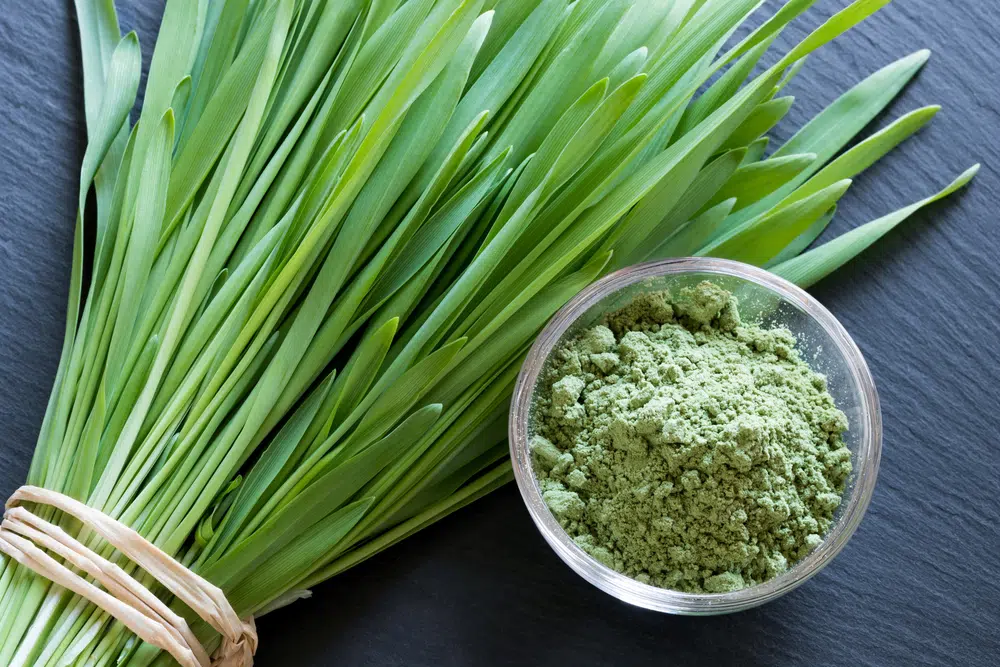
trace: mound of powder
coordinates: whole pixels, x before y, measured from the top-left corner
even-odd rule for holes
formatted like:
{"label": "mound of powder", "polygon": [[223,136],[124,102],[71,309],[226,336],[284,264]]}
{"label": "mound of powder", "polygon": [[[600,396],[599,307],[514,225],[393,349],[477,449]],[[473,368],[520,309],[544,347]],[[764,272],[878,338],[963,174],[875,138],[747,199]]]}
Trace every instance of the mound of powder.
{"label": "mound of powder", "polygon": [[850,452],[841,439],[848,422],[827,390],[825,379],[798,356],[795,337],[786,329],[765,329],[741,322],[736,298],[712,283],[705,282],[677,293],[647,293],[562,346],[551,356],[539,391],[532,448],[534,466],[546,504],[579,546],[609,567],[645,583],[688,592],[726,592],[754,585],[780,574],[816,547],[830,526],[852,467]]}

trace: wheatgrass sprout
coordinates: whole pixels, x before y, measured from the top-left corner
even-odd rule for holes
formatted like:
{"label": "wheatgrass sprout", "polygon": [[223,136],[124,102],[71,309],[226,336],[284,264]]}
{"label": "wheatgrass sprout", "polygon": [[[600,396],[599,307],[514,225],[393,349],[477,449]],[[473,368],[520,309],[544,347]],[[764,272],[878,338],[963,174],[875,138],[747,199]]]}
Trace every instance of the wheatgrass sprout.
{"label": "wheatgrass sprout", "polygon": [[[27,482],[68,494],[129,526],[222,588],[240,615],[261,615],[509,481],[505,421],[514,379],[531,340],[552,314],[585,285],[620,266],[666,256],[711,255],[753,262],[808,286],[845,262],[914,211],[970,181],[974,168],[938,194],[799,256],[820,235],[855,176],[930,121],[938,107],[914,110],[842,154],[842,149],[884,109],[929,57],[923,50],[888,65],[849,90],[781,146],[768,146],[768,135],[794,102],[782,92],[809,54],[881,9],[889,0],[856,0],[765,69],[758,65],[785,27],[814,3],[791,0],[763,21],[753,0],[167,0],[138,121],[130,122],[142,65],[136,34],[122,35],[111,1],[76,0],[83,55],[88,148],[83,160],[68,319],[62,357]],[[96,607],[6,559],[0,569],[0,665],[171,665]],[[45,508],[38,510],[163,595],[157,583],[72,521]],[[209,649],[219,637],[176,602]],[[732,36],[748,20],[760,26],[738,42]]]}

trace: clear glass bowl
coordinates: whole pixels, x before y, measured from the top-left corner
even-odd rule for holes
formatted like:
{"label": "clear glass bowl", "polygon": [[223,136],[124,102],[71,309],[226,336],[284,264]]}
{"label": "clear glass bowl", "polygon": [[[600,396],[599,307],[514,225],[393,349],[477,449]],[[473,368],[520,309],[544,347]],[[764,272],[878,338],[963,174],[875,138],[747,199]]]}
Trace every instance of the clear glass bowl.
{"label": "clear glass bowl", "polygon": [[[775,599],[805,582],[831,561],[845,545],[861,521],[872,496],[880,460],[882,431],[879,401],[871,374],[856,344],[832,314],[805,291],[767,271],[741,263],[709,258],[685,258],[652,262],[623,269],[587,287],[556,314],[541,333],[529,353],[517,380],[509,421],[509,439],[516,482],[534,522],[554,551],[579,575],[602,590],[626,602],[652,610],[683,615],[712,615],[744,610]],[[604,566],[576,545],[555,519],[542,498],[532,465],[528,439],[532,433],[533,394],[551,351],[582,329],[595,324],[607,313],[626,305],[637,293],[691,285],[707,279],[734,293],[739,300],[742,319],[770,326],[785,326],[798,337],[798,350],[813,369],[826,375],[830,392],[851,424],[843,437],[852,454],[853,470],[832,527],[817,548],[786,572],[762,584],[729,593],[713,594],[692,594],[646,585]]]}

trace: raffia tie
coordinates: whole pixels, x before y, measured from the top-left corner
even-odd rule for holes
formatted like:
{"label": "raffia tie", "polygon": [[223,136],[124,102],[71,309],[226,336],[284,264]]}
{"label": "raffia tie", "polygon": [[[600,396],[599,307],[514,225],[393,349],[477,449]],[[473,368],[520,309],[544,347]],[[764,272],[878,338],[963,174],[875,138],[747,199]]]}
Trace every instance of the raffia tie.
{"label": "raffia tie", "polygon": [[[0,550],[17,562],[49,580],[87,599],[121,622],[141,639],[169,653],[184,667],[252,667],[258,639],[253,619],[240,620],[222,590],[185,567],[130,528],[68,496],[39,487],[23,486],[9,499],[0,529]],[[20,505],[25,502],[48,505],[75,517],[148,573],[223,636],[222,644],[210,658],[184,619],[120,567],[97,554],[59,527],[38,517]],[[90,576],[104,588],[96,586],[50,555],[46,550]]]}

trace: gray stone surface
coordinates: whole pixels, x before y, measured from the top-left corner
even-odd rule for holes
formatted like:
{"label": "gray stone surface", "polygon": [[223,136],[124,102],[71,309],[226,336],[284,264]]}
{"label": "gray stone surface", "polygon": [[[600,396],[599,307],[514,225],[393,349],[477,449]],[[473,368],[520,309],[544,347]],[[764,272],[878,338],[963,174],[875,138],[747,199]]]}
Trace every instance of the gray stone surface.
{"label": "gray stone surface", "polygon": [[[794,128],[866,73],[921,47],[935,50],[929,65],[875,126],[923,104],[942,103],[946,109],[929,128],[861,177],[842,203],[832,231],[839,232],[930,193],[976,160],[985,166],[972,189],[925,212],[814,290],[853,334],[869,360],[880,389],[885,417],[885,451],[880,479],[869,514],[846,550],[812,582],[767,607],[727,617],[692,620],[659,615],[622,605],[578,579],[544,546],[513,489],[509,487],[316,590],[316,597],[262,619],[259,665],[408,665],[441,667],[491,665],[994,665],[1000,663],[1000,460],[998,402],[1000,395],[1000,277],[1000,234],[995,211],[1000,198],[1000,87],[995,64],[1000,50],[994,0],[953,3],[930,0],[901,0],[815,57],[790,90],[798,100],[784,127]],[[24,478],[57,363],[62,334],[79,163],[85,142],[76,25],[69,0],[37,0],[0,7],[0,496],[6,497]],[[124,26],[137,28],[148,55],[163,0],[119,1]],[[819,0],[806,26],[846,4],[846,0]],[[805,30],[796,28],[781,41],[786,46]]]}

